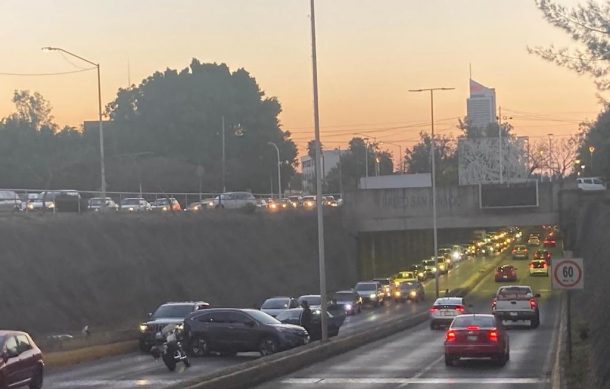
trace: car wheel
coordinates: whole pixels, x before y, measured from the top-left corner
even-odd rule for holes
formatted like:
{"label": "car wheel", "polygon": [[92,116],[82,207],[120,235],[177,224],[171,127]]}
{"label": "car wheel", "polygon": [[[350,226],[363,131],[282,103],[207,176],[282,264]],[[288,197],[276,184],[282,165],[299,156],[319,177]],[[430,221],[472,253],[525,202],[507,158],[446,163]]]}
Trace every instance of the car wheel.
{"label": "car wheel", "polygon": [[430,328],[431,330],[435,330],[437,329],[437,325],[435,323],[431,322],[430,324]]}
{"label": "car wheel", "polygon": [[206,339],[200,336],[196,336],[191,339],[190,344],[190,350],[189,350],[191,355],[197,357],[201,357],[205,356],[209,354],[209,346]]}
{"label": "car wheel", "polygon": [[455,361],[460,358],[456,356],[452,356],[448,354],[445,354],[445,365],[448,366],[453,366]]}
{"label": "car wheel", "polygon": [[265,337],[263,338],[262,338],[259,344],[259,351],[261,355],[261,356],[265,356],[273,354],[277,352],[278,350],[278,344],[276,340],[270,337]]}
{"label": "car wheel", "polygon": [[504,367],[507,362],[507,356],[506,354],[502,354],[502,355],[496,357],[494,360],[497,365],[502,367],[503,365]]}
{"label": "car wheel", "polygon": [[41,389],[43,385],[43,370],[41,367],[37,368],[36,372],[32,378],[32,379],[29,385],[29,389]]}
{"label": "car wheel", "polygon": [[530,328],[533,329],[538,328],[540,324],[539,314],[537,314],[535,318],[532,321],[531,319]]}
{"label": "car wheel", "polygon": [[191,366],[190,358],[187,356],[183,361],[184,364],[187,368]]}

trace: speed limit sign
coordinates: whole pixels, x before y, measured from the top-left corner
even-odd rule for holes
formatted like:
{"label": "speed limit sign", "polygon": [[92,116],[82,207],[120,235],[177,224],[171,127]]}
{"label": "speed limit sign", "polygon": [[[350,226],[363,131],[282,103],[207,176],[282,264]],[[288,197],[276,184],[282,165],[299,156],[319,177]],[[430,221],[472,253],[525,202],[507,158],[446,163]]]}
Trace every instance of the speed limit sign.
{"label": "speed limit sign", "polygon": [[564,258],[562,259],[552,259],[552,285],[553,289],[584,289],[584,275],[583,258]]}

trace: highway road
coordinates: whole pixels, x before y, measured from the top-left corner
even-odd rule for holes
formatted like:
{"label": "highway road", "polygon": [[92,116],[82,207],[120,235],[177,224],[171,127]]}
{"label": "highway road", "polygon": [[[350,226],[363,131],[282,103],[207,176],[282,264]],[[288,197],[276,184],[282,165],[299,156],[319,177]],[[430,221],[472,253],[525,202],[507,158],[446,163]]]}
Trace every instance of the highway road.
{"label": "highway road", "polygon": [[[368,345],[322,362],[307,367],[288,376],[260,385],[257,389],[314,389],[363,388],[483,388],[550,388],[550,378],[554,358],[560,307],[559,293],[551,291],[550,279],[543,277],[533,278],[528,275],[528,261],[504,259],[503,263],[514,263],[519,269],[519,284],[529,284],[540,295],[541,326],[534,330],[524,327],[513,327],[509,329],[511,358],[504,368],[484,360],[464,360],[457,366],[445,367],[443,347],[445,330],[430,330],[428,322]],[[484,313],[490,313],[490,301],[499,285],[489,276],[473,290],[466,300],[468,304],[473,304],[472,311]]]}
{"label": "highway road", "polygon": [[[76,366],[47,374],[45,378],[45,388],[125,388],[129,387],[160,388],[177,384],[182,380],[189,379],[202,374],[208,374],[220,369],[257,358],[259,353],[243,353],[233,357],[213,356],[193,359],[191,368],[185,369],[180,365],[174,373],[170,373],[160,361],[154,361],[151,356],[138,353],[131,353],[123,356],[106,358],[101,360]],[[371,328],[386,320],[390,320],[397,317],[410,315],[427,310],[434,300],[434,280],[430,280],[425,283],[427,297],[425,302],[400,304],[388,302],[382,307],[364,309],[361,315],[347,317],[339,336],[345,336],[361,330]],[[473,259],[462,261],[447,275],[440,276],[440,291],[459,287],[481,269],[482,265],[499,259]],[[414,332],[418,334],[413,339],[413,344],[406,342],[399,352],[403,353],[421,343],[421,337],[425,334],[432,342],[441,337],[441,332],[432,334],[418,327]],[[378,375],[395,364],[386,362],[378,371]],[[367,347],[393,347],[392,342]],[[491,296],[496,289],[492,287],[487,295]],[[275,385],[289,385],[278,381]],[[317,368],[318,374],[325,371]],[[362,373],[368,369],[359,369]],[[404,337],[408,332],[398,337]]]}

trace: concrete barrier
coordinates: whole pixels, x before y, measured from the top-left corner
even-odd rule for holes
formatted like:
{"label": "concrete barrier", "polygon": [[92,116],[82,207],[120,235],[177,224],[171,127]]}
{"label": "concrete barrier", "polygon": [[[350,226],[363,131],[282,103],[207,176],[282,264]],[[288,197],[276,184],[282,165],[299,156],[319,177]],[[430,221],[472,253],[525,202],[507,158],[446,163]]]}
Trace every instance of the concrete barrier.
{"label": "concrete barrier", "polygon": [[[424,311],[409,317],[404,317],[384,322],[374,328],[363,331],[347,337],[335,338],[326,343],[314,342],[308,345],[227,368],[211,374],[194,378],[171,387],[173,389],[238,389],[250,387],[293,372],[313,363],[327,359],[416,326],[428,320],[428,312]],[[465,296],[496,268],[504,257],[500,256],[478,272],[472,275],[460,290],[450,295]]]}
{"label": "concrete barrier", "polygon": [[138,350],[138,341],[135,340],[95,346],[75,350],[51,352],[43,354],[46,367],[52,369],[66,367],[81,363],[94,361],[102,358],[124,354]]}

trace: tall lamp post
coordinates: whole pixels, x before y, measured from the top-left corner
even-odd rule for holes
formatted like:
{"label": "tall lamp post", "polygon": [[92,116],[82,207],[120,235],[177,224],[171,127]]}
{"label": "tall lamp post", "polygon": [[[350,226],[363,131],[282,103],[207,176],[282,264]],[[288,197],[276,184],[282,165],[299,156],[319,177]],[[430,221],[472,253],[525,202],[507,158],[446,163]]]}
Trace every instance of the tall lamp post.
{"label": "tall lamp post", "polygon": [[552,157],[553,153],[552,152],[552,138],[554,134],[553,133],[549,133],[548,135],[547,133],[549,144],[548,156],[549,170],[549,181],[552,181],[553,173],[552,162]]}
{"label": "tall lamp post", "polygon": [[446,88],[432,88],[409,90],[409,92],[430,92],[431,112],[431,159],[432,193],[433,232],[434,250],[434,257],[436,270],[435,275],[435,289],[436,297],[439,298],[439,282],[438,259],[438,246],[437,223],[436,196],[435,169],[435,152],[434,119],[434,91],[444,91],[453,90],[456,88]]}
{"label": "tall lamp post", "polygon": [[[100,64],[89,60],[61,48],[55,47],[43,47],[42,51],[58,51],[66,54],[92,65],[96,67],[97,71],[98,97],[99,132],[100,142],[100,163],[101,185],[101,197],[106,198],[106,188],[105,165],[104,140],[103,129],[102,112],[101,91],[101,87]],[[105,201],[102,201],[102,208],[105,207]]]}
{"label": "tall lamp post", "polygon": [[592,144],[588,149],[590,153],[591,171],[591,175],[594,175],[594,169],[593,158],[593,154],[595,150],[595,148]]}
{"label": "tall lamp post", "polygon": [[282,198],[282,192],[281,187],[282,189],[281,182],[281,167],[280,154],[278,146],[273,142],[268,142],[268,144],[274,147],[276,151],[277,155],[277,165],[278,185],[278,194],[280,201]]}
{"label": "tall lamp post", "polygon": [[319,273],[321,304],[320,310],[321,332],[321,342],[326,343],[328,340],[327,315],[327,298],[325,264],[324,235],[324,230],[322,200],[322,183],[320,137],[319,108],[318,101],[317,59],[316,44],[315,15],[314,0],[310,0],[310,10],[312,57],[313,102],[314,108],[315,148],[316,191],[316,199],[318,238],[319,269]]}

